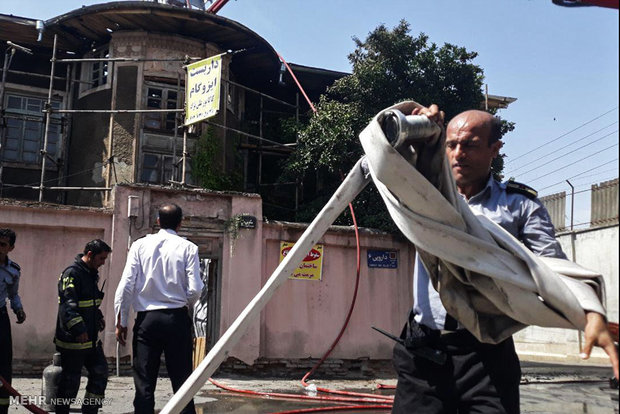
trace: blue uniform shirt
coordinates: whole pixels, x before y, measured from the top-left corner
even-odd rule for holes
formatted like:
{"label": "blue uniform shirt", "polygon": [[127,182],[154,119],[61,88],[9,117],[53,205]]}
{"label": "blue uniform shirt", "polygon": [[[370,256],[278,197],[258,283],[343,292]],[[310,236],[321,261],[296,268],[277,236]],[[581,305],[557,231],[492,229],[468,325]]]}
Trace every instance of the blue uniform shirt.
{"label": "blue uniform shirt", "polygon": [[8,299],[11,303],[11,308],[15,312],[23,307],[18,293],[20,270],[19,266],[14,262],[7,258],[7,264],[0,264],[0,308],[6,306],[6,300]]}
{"label": "blue uniform shirt", "polygon": [[[485,188],[467,201],[472,210],[483,214],[498,224],[520,241],[535,254],[549,257],[566,258],[559,243],[555,238],[553,226],[547,211],[543,204],[536,198],[530,198],[519,192],[511,192],[506,190],[506,183],[498,183],[491,175]],[[432,329],[443,329],[446,316],[446,311],[442,304],[438,293],[434,288],[420,258],[416,254],[416,263],[414,271],[414,311],[416,321]]]}

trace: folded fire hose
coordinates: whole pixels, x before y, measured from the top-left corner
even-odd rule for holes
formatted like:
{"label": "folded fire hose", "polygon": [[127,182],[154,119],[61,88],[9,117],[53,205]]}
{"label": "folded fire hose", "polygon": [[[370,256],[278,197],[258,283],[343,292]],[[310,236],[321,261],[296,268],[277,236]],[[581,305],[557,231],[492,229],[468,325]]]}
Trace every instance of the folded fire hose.
{"label": "folded fire hose", "polygon": [[246,307],[210,351],[205,358],[163,409],[162,414],[179,413],[220,365],[254,319],[258,316],[277,288],[285,281],[349,203],[359,194],[372,178],[382,197],[393,220],[406,237],[415,245],[447,311],[482,342],[497,343],[528,325],[582,329],[586,326],[584,309],[606,314],[600,298],[604,297],[603,277],[568,260],[537,257],[505,230],[484,216],[475,214],[458,194],[444,152],[445,134],[424,116],[407,116],[418,104],[409,100],[380,112],[362,132],[360,138],[366,156],[357,162],[346,178],[251,302]]}

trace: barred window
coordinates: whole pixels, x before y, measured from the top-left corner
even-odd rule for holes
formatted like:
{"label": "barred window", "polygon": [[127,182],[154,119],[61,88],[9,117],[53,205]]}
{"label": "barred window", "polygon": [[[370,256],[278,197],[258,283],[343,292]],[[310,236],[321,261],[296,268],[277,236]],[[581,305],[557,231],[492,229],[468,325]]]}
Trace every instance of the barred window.
{"label": "barred window", "polygon": [[[146,183],[167,185],[170,180],[181,181],[181,175],[182,167],[181,163],[177,166],[176,173],[173,174],[174,167],[173,162],[173,157],[168,155],[144,152],[142,160],[141,182]],[[191,167],[189,161],[186,165],[187,175],[186,180],[189,184],[191,181]]]}
{"label": "barred window", "polygon": [[[36,164],[41,162],[41,151],[44,143],[45,125],[45,115],[42,111],[46,102],[44,98],[11,94],[6,95],[6,136],[5,145],[2,149],[2,161],[19,163]],[[56,159],[60,156],[59,149],[61,130],[61,118],[59,114],[52,114],[48,134],[48,143],[47,150],[50,157]],[[61,101],[51,101],[52,109],[60,109]]]}
{"label": "barred window", "polygon": [[[150,86],[147,87],[146,102],[146,109],[169,109],[173,110],[177,108],[177,102],[179,98],[177,91],[171,88]],[[144,117],[144,128],[148,130],[159,131],[174,132],[176,112],[165,112],[147,113]]]}
{"label": "barred window", "polygon": [[[95,88],[107,83],[108,75],[108,61],[101,61],[99,62],[91,62],[91,69],[90,74],[91,88]],[[94,52],[92,56],[94,58],[110,58],[109,49],[105,48]]]}

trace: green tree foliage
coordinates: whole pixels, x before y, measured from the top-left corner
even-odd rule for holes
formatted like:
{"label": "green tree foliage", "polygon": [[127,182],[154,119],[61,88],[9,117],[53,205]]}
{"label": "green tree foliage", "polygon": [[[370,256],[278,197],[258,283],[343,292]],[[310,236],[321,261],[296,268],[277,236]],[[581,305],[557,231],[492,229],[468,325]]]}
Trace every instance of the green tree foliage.
{"label": "green tree foliage", "polygon": [[[303,205],[297,219],[307,221],[314,217],[340,183],[342,173],[347,173],[363,153],[357,135],[380,110],[404,100],[414,100],[424,105],[435,103],[445,112],[447,120],[463,110],[480,107],[482,100],[483,70],[472,62],[478,53],[468,51],[464,48],[449,44],[439,47],[424,34],[412,37],[408,23],[404,20],[391,30],[382,25],[371,32],[365,40],[353,38],[357,48],[348,56],[353,68],[352,74],[337,81],[319,101],[316,112],[307,125],[298,131],[298,148],[286,165],[286,175],[297,177],[310,177],[316,181],[315,188],[311,186],[311,202]],[[395,228],[372,184],[356,200],[356,214],[360,225],[391,231]],[[339,223],[350,224],[349,219],[340,217]]]}
{"label": "green tree foliage", "polygon": [[196,146],[191,158],[192,175],[200,186],[207,189],[224,191],[227,190],[240,190],[242,185],[242,176],[238,173],[223,174],[216,160],[223,150],[219,144],[218,140],[212,127],[207,127],[197,141]]}

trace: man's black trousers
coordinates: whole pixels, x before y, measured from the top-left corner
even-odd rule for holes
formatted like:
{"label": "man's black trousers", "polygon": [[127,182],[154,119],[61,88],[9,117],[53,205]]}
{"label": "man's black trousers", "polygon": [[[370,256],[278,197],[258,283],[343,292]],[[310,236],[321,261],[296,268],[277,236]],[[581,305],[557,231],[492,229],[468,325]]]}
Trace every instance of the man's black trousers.
{"label": "man's black trousers", "polygon": [[[135,414],[154,413],[154,396],[162,351],[164,353],[166,366],[172,384],[173,392],[177,391],[192,372],[192,358],[193,344],[191,326],[191,320],[186,308],[172,309],[138,312],[133,331],[133,362],[134,380],[136,391],[134,402]],[[193,399],[184,409],[181,413],[195,413]]]}
{"label": "man's black trousers", "polygon": [[393,409],[393,413],[403,414],[474,413],[499,413],[514,414],[519,413],[519,386],[521,375],[521,370],[512,337],[496,345],[481,343],[464,329],[436,337],[430,347],[446,353],[448,359],[443,366],[412,354],[403,344],[397,343],[394,349],[394,366],[399,376]]}
{"label": "man's black trousers", "polygon": [[88,379],[84,396],[82,403],[82,413],[96,413],[101,406],[104,399],[108,376],[108,367],[100,340],[95,348],[87,350],[70,350],[58,349],[61,355],[61,363],[62,371],[60,375],[55,411],[58,414],[69,413],[70,400],[76,398],[79,390],[81,377],[82,367],[86,368],[88,375]]}
{"label": "man's black trousers", "polygon": [[[0,307],[0,375],[9,383],[11,383],[12,377],[12,342],[10,322],[6,307]],[[0,387],[0,414],[7,413],[8,409],[10,395],[5,389]]]}

